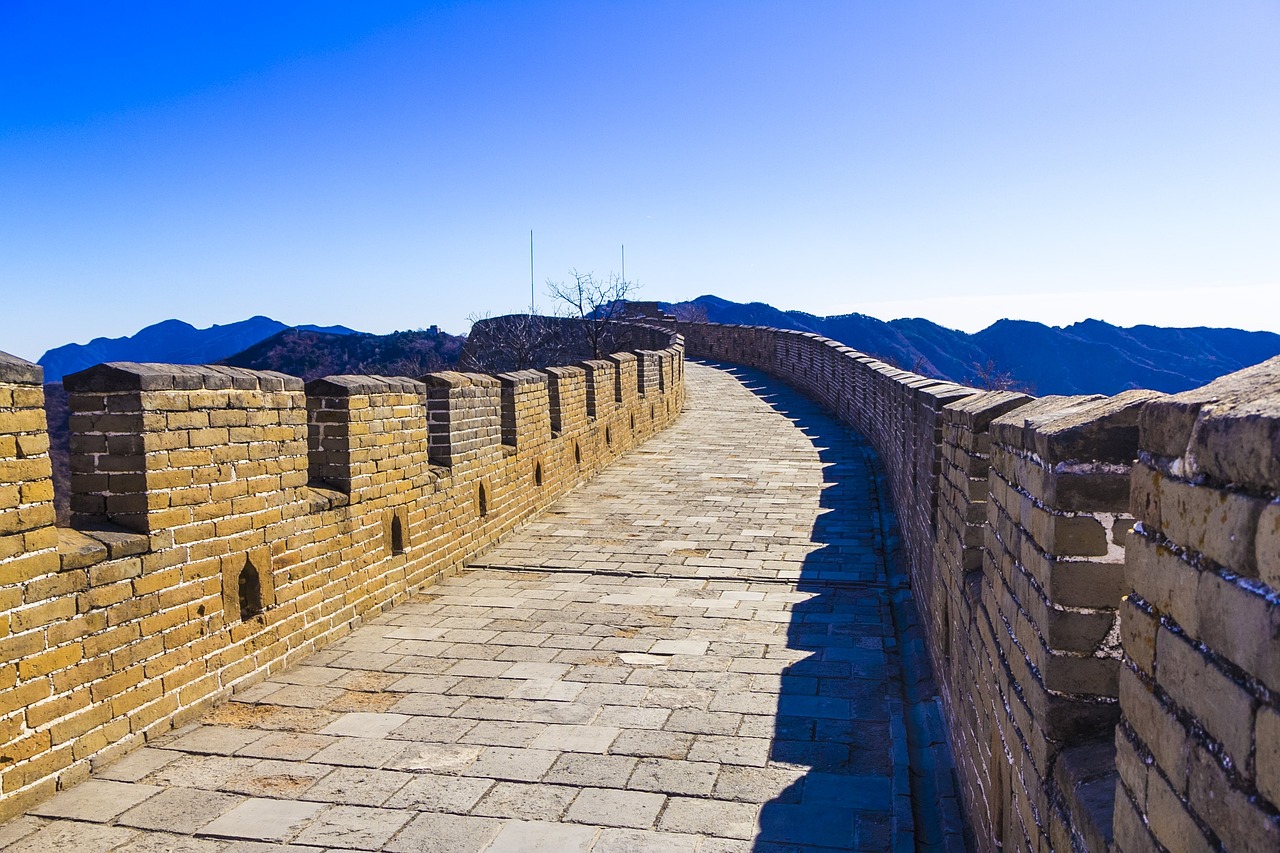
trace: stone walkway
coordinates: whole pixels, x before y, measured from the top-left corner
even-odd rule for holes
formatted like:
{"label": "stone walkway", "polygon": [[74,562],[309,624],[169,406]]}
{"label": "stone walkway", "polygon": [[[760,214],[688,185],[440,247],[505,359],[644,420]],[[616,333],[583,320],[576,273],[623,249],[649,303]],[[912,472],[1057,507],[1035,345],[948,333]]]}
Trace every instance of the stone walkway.
{"label": "stone walkway", "polygon": [[959,841],[941,834],[955,803],[920,803],[912,794],[904,711],[884,552],[891,520],[881,512],[874,465],[865,445],[801,398],[751,372],[689,364],[690,407],[678,422],[484,556],[470,572],[429,589],[297,667],[243,691],[201,721],[132,754],[0,830],[0,846],[15,853],[342,851],[592,851],[596,853],[865,850],[903,850]]}

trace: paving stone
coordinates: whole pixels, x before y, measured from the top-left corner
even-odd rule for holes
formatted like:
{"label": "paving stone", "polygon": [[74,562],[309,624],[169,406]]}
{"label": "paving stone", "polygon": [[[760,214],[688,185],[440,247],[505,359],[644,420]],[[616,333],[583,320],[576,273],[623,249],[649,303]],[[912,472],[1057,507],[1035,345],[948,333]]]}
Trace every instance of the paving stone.
{"label": "paving stone", "polygon": [[68,820],[55,820],[33,833],[25,835],[22,839],[5,848],[6,853],[52,853],[58,851],[68,853],[104,853],[139,837],[138,831],[126,828],[86,823]]}
{"label": "paving stone", "polygon": [[657,640],[648,650],[648,654],[659,655],[703,655],[707,653],[709,642],[704,640]]}
{"label": "paving stone", "polygon": [[306,791],[306,800],[352,805],[381,806],[415,777],[411,773],[364,768],[338,767]]}
{"label": "paving stone", "polygon": [[574,788],[542,784],[514,782],[499,782],[486,793],[471,811],[474,815],[503,818],[556,821],[561,817],[577,792]]}
{"label": "paving stone", "polygon": [[321,848],[290,844],[278,844],[266,842],[248,841],[225,841],[220,843],[225,844],[220,853],[322,853]]}
{"label": "paving stone", "polygon": [[460,771],[463,775],[474,776],[481,776],[514,781],[537,781],[550,768],[559,754],[554,751],[537,749],[492,747],[482,748],[482,750],[474,762]]}
{"label": "paving stone", "polygon": [[452,776],[416,775],[383,805],[389,808],[409,809],[444,812],[467,813],[493,786],[496,780],[485,778],[461,778]]}
{"label": "paving stone", "polygon": [[747,839],[754,837],[756,828],[756,817],[759,807],[754,804],[740,803],[718,800],[671,797],[660,821],[661,829],[720,837]]}
{"label": "paving stone", "polygon": [[503,825],[502,821],[488,818],[443,814],[426,814],[416,815],[384,848],[391,853],[477,853],[490,849],[489,845]]}
{"label": "paving stone", "polygon": [[413,772],[427,772],[443,774],[458,774],[468,768],[479,758],[485,747],[477,745],[438,743],[426,743],[415,746],[406,747],[399,757],[386,765],[388,769],[405,770]]}
{"label": "paving stone", "polygon": [[605,826],[645,829],[652,827],[666,799],[662,794],[602,788],[586,788],[581,791],[573,801],[566,816],[569,821]]}
{"label": "paving stone", "polygon": [[289,799],[301,797],[320,779],[331,772],[333,768],[323,765],[265,759],[252,762],[243,771],[223,779],[219,785],[222,790],[245,794],[250,796]]}
{"label": "paving stone", "polygon": [[313,755],[309,761],[319,764],[377,768],[391,765],[398,760],[407,752],[415,749],[415,743],[397,739],[383,739],[359,737],[336,737],[332,743]]}
{"label": "paving stone", "polygon": [[256,763],[256,759],[182,753],[175,753],[175,759],[165,764],[143,777],[142,781],[152,785],[189,787],[216,790],[229,779],[247,774]]}
{"label": "paving stone", "polygon": [[181,833],[193,833],[245,801],[246,797],[188,788],[172,787],[163,790],[159,793],[125,812],[116,820],[119,825]]}
{"label": "paving stone", "polygon": [[531,748],[594,753],[605,753],[621,732],[619,728],[607,726],[573,725],[553,725],[549,726],[530,743]]}
{"label": "paving stone", "polygon": [[769,758],[771,742],[764,738],[733,737],[713,735],[697,735],[687,758],[692,761],[711,761],[727,765],[742,765],[764,767]]}
{"label": "paving stone", "polygon": [[199,835],[227,838],[266,841],[286,841],[325,808],[324,804],[259,798],[253,798],[242,803],[201,829]]}
{"label": "paving stone", "polygon": [[271,732],[239,749],[237,755],[241,757],[251,757],[284,760],[305,761],[336,741],[334,737],[292,732]]}
{"label": "paving stone", "polygon": [[610,747],[610,753],[673,759],[684,759],[695,740],[693,734],[663,731],[623,731]]}
{"label": "paving stone", "polygon": [[505,721],[483,721],[478,723],[467,721],[472,727],[460,740],[466,743],[513,747],[526,747],[547,729],[546,725],[537,723],[524,723]]}
{"label": "paving stone", "polygon": [[341,715],[338,719],[321,729],[317,733],[349,737],[382,738],[410,720],[409,716],[399,713],[369,713],[355,712]]}
{"label": "paving stone", "polygon": [[23,815],[6,822],[0,823],[0,849],[8,850],[20,840],[44,827],[47,822],[28,815]]}
{"label": "paving stone", "polygon": [[624,788],[637,763],[637,759],[632,757],[611,755],[601,755],[582,753],[563,753],[556,760],[552,767],[541,779],[545,783],[618,788]]}
{"label": "paving stone", "polygon": [[166,832],[150,832],[131,840],[123,846],[115,848],[114,853],[225,853],[228,845],[223,841],[207,839],[199,839],[188,836],[171,834]]}
{"label": "paving stone", "polygon": [[651,758],[639,760],[627,785],[631,789],[674,794],[697,795],[709,795],[713,789],[720,768],[718,764],[703,762],[679,761]]}
{"label": "paving stone", "polygon": [[809,777],[801,771],[787,769],[737,766],[726,766],[721,768],[713,791],[716,798],[754,803],[783,802],[799,802]]}
{"label": "paving stone", "polygon": [[523,821],[510,821],[504,825],[486,853],[588,853],[598,832],[597,828],[555,823]]}
{"label": "paving stone", "polygon": [[760,815],[760,839],[791,844],[820,846],[829,848],[850,849],[856,844],[857,813],[848,809],[830,806],[822,807],[771,802],[764,805]]}
{"label": "paving stone", "polygon": [[554,682],[563,679],[573,668],[569,665],[560,663],[538,662],[519,662],[513,664],[502,673],[502,678],[513,679],[522,679]]}
{"label": "paving stone", "polygon": [[358,806],[338,805],[327,808],[315,817],[295,838],[298,844],[364,850],[380,850],[413,816],[402,811]]}
{"label": "paving stone", "polygon": [[530,680],[524,682],[508,693],[508,697],[514,699],[544,700],[549,701],[572,702],[579,698],[584,689],[584,684],[564,681]]}
{"label": "paving stone", "polygon": [[156,743],[157,748],[197,753],[231,755],[264,737],[264,732],[221,726],[199,726],[179,737],[166,738]]}
{"label": "paving stone", "polygon": [[94,774],[95,778],[127,782],[135,782],[179,758],[178,753],[149,747],[142,747],[131,752],[122,758],[101,768],[95,768]]}
{"label": "paving stone", "polygon": [[662,729],[672,712],[665,709],[603,705],[594,720],[595,724],[615,727],[623,730],[622,734],[627,734],[627,729]]}
{"label": "paving stone", "polygon": [[694,853],[698,848],[699,837],[695,835],[622,829],[603,829],[592,849],[592,853]]}
{"label": "paving stone", "polygon": [[741,714],[733,713],[703,711],[682,709],[673,711],[664,726],[666,730],[683,732],[702,735],[707,734],[732,735],[737,731],[742,719]]}
{"label": "paving stone", "polygon": [[271,694],[271,703],[278,705],[309,708],[321,708],[342,697],[344,692],[340,689],[328,687],[297,684],[290,684]]}
{"label": "paving stone", "polygon": [[49,800],[31,809],[29,813],[37,816],[103,823],[111,820],[130,808],[159,793],[162,789],[156,786],[137,783],[129,783],[98,779],[90,779],[68,790],[61,792]]}

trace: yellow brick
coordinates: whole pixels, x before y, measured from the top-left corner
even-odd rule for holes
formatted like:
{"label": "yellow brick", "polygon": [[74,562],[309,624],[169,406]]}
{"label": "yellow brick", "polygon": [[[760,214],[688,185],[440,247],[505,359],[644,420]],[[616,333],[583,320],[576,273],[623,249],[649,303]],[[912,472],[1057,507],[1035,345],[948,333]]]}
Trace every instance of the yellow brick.
{"label": "yellow brick", "polygon": [[42,727],[50,722],[87,707],[92,703],[90,691],[86,689],[63,695],[53,697],[46,701],[29,706],[26,711],[27,725],[32,728]]}
{"label": "yellow brick", "polygon": [[83,656],[83,649],[77,644],[72,644],[43,652],[18,661],[19,677],[25,680],[39,677],[69,666],[81,660]]}
{"label": "yellow brick", "polygon": [[51,695],[51,688],[48,679],[40,680],[17,685],[0,693],[0,718],[47,698]]}

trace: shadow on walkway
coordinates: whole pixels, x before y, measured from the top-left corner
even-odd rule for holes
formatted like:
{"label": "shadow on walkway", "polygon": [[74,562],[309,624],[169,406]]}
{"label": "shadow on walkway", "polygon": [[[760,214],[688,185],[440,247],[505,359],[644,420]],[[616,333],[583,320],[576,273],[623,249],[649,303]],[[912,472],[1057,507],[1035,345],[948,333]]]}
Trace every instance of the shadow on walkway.
{"label": "shadow on walkway", "polygon": [[756,370],[717,363],[809,437],[823,465],[821,509],[810,538],[818,547],[805,558],[796,588],[813,596],[794,605],[788,629],[788,647],[810,653],[783,671],[770,760],[806,770],[803,776],[763,807],[755,850],[761,853],[814,853],[841,850],[962,850],[966,848],[949,755],[924,647],[915,624],[915,608],[898,548],[898,534],[887,487],[874,450],[862,436],[836,421],[808,398]]}

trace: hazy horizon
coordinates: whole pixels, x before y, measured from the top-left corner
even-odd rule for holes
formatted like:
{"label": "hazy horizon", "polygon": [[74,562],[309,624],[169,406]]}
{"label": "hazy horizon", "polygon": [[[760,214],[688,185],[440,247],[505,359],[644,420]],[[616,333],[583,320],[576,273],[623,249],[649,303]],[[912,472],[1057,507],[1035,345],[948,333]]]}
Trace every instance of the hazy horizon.
{"label": "hazy horizon", "polygon": [[0,12],[0,290],[7,299],[0,349],[30,359],[57,345],[125,335],[172,316],[204,328],[254,316],[380,332],[430,325],[463,332],[468,314],[524,310],[529,300],[529,231],[535,232],[535,289],[575,268],[603,273],[621,268],[645,285],[637,298],[682,301],[706,293],[821,315],[856,312],[885,319],[913,316],[972,332],[1004,316],[1062,326],[1092,316],[1118,325],[1217,326],[1280,332],[1280,109],[1280,6],[1266,1],[1024,4],[705,2],[640,4],[477,2],[282,3],[7,4]]}

